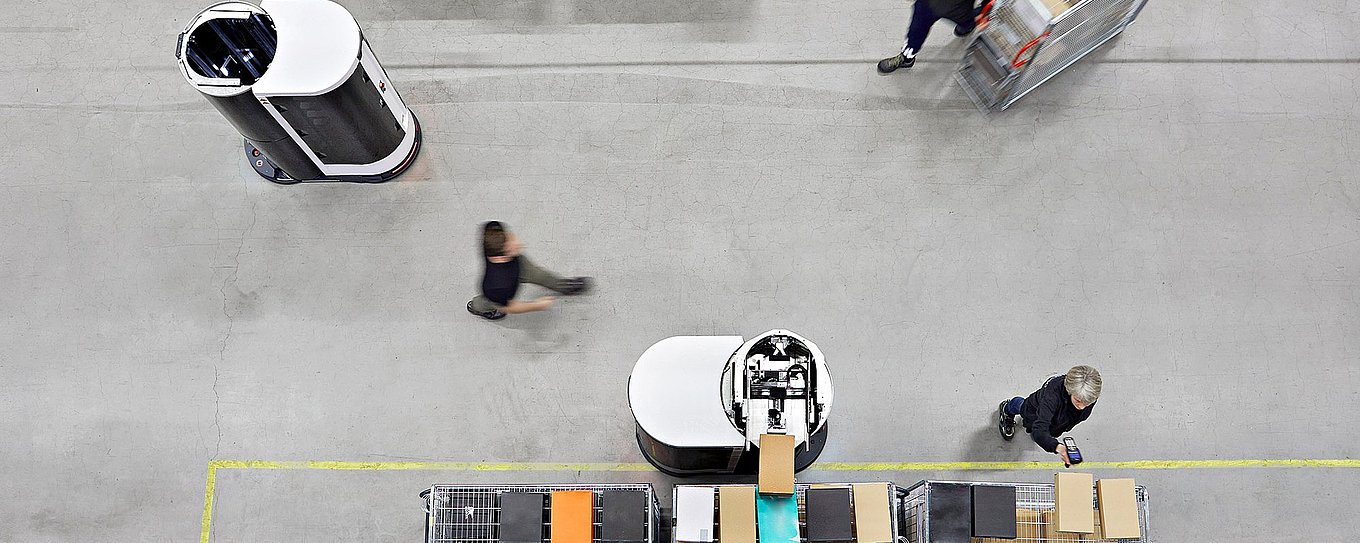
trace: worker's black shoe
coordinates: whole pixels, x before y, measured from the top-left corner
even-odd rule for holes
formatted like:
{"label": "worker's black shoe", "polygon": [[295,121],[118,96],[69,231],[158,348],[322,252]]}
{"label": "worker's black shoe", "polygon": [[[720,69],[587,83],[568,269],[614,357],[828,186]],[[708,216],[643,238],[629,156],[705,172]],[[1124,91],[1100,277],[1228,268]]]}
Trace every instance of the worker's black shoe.
{"label": "worker's black shoe", "polygon": [[954,29],[954,35],[957,37],[964,37],[972,33],[976,26],[975,25],[966,29],[958,26]]}
{"label": "worker's black shoe", "polygon": [[477,311],[473,308],[472,301],[469,301],[467,305],[467,309],[469,313],[490,320],[498,320],[506,317],[507,313],[497,310],[493,310],[485,312],[481,312]]}
{"label": "worker's black shoe", "polygon": [[579,295],[590,291],[593,285],[593,280],[589,277],[574,277],[563,280],[562,291],[563,295]]}
{"label": "worker's black shoe", "polygon": [[1009,441],[1014,437],[1015,431],[1015,420],[1013,415],[1008,415],[1006,412],[1007,401],[1002,401],[999,406],[999,430],[1003,439]]}
{"label": "worker's black shoe", "polygon": [[909,68],[913,66],[915,59],[914,54],[911,56],[907,56],[903,53],[900,53],[895,56],[883,59],[878,63],[877,68],[879,72],[885,74],[890,73],[900,68]]}

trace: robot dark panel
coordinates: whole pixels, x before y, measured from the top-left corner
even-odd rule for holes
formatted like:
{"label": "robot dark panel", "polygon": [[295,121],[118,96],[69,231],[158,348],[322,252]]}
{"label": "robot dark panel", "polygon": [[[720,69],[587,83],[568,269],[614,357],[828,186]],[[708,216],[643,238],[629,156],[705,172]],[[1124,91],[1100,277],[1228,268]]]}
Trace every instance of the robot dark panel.
{"label": "robot dark panel", "polygon": [[360,66],[343,85],[321,96],[281,96],[270,98],[275,107],[318,157],[326,164],[363,164],[378,161],[394,151],[406,135],[383,98]]}

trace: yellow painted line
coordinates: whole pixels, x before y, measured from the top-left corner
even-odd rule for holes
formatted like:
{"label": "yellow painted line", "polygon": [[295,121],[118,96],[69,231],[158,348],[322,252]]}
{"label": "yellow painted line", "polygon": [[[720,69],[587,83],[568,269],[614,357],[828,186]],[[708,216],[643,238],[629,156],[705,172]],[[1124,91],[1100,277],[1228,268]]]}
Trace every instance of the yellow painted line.
{"label": "yellow painted line", "polygon": [[[1079,469],[1127,469],[1160,470],[1228,468],[1360,468],[1360,459],[1239,459],[1235,460],[1147,460],[1125,461],[1088,461],[1079,465]],[[918,462],[852,463],[818,462],[809,469],[816,471],[967,471],[986,470],[1004,471],[1017,470],[1057,470],[1061,466],[1055,461],[1031,461],[1027,462]]]}
{"label": "yellow painted line", "polygon": [[[535,463],[513,462],[365,461],[278,461],[256,460],[216,460],[209,463],[209,493],[217,469],[379,471],[461,471],[484,472],[506,471],[523,472],[655,472],[655,468],[645,463]],[[1083,469],[1133,469],[1158,470],[1224,468],[1360,468],[1360,459],[1227,459],[1223,460],[1167,460],[1091,461],[1080,464]],[[1014,461],[1008,462],[820,462],[813,465],[810,471],[969,471],[1054,470],[1059,467],[1056,461]]]}
{"label": "yellow painted line", "polygon": [[211,521],[215,494],[216,466],[213,464],[217,461],[210,461],[208,468],[201,528],[201,543],[208,543],[211,530]]}
{"label": "yellow painted line", "polygon": [[[415,471],[524,472],[654,472],[655,468],[645,463],[552,463],[484,462],[392,461],[363,462],[357,461],[278,461],[256,460],[214,460],[209,462],[202,520],[201,543],[209,543],[217,469],[253,470]],[[1239,459],[1235,460],[1148,460],[1083,462],[1080,469],[1124,469],[1157,470],[1246,468],[1331,468],[1360,469],[1360,459]],[[819,462],[812,466],[811,471],[846,472],[969,471],[1059,470],[1056,461],[1025,461],[1020,462]]]}
{"label": "yellow painted line", "polygon": [[571,471],[594,472],[648,472],[657,471],[650,464],[642,463],[532,463],[510,462],[458,462],[386,461],[368,462],[344,461],[309,461],[215,460],[209,465],[221,469],[298,470],[343,470],[398,471],[538,471],[567,472]]}

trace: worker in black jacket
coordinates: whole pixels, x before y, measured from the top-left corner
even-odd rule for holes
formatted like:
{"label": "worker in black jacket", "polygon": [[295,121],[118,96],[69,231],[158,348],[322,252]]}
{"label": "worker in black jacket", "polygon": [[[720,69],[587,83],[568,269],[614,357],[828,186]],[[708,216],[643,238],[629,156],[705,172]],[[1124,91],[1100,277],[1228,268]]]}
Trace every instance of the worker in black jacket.
{"label": "worker in black jacket", "polygon": [[974,8],[974,0],[915,0],[911,19],[902,49],[897,55],[881,60],[878,64],[878,71],[885,74],[892,72],[899,68],[908,68],[914,65],[916,55],[920,50],[929,33],[931,27],[941,19],[947,19],[955,24],[954,34],[959,37],[967,36],[975,29],[977,16],[980,12]]}
{"label": "worker in black jacket", "polygon": [[1083,364],[1072,368],[1065,374],[1052,375],[1041,387],[1027,398],[1017,397],[1001,402],[999,409],[999,427],[1002,437],[1006,440],[1012,439],[1015,433],[1015,415],[1021,415],[1025,429],[1036,443],[1046,451],[1057,454],[1065,465],[1070,465],[1065,446],[1060,443],[1057,438],[1088,418],[1100,394],[1102,383],[1101,376],[1095,368]]}

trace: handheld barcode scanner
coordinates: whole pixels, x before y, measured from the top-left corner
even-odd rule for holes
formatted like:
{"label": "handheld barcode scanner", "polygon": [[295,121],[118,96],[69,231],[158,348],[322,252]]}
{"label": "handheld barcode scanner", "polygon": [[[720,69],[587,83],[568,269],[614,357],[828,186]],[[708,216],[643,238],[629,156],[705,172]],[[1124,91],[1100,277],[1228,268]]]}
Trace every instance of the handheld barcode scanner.
{"label": "handheld barcode scanner", "polygon": [[1065,437],[1061,439],[1066,449],[1067,458],[1071,465],[1075,465],[1081,463],[1083,460],[1081,453],[1075,444],[1075,440],[1070,437]]}

